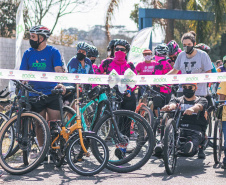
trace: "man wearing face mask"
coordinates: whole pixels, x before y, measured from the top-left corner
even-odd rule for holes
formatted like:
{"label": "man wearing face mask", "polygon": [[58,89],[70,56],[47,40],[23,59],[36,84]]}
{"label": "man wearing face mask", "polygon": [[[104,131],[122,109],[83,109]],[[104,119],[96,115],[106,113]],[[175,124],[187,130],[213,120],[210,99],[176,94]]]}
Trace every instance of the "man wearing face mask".
{"label": "man wearing face mask", "polygon": [[[21,63],[20,70],[38,71],[47,72],[63,72],[62,65],[62,59],[59,51],[54,47],[47,44],[47,40],[50,35],[50,31],[48,28],[41,25],[31,27],[30,32],[30,42],[31,48],[25,51]],[[47,98],[38,100],[34,103],[31,103],[31,110],[36,112],[48,120],[59,120],[60,116],[58,96],[51,94],[51,90],[55,88],[63,88],[65,94],[66,90],[63,85],[59,84],[55,82],[47,82],[29,81],[29,83],[36,91],[40,91],[48,96]],[[41,149],[43,141],[42,132],[37,134],[37,138],[39,143],[39,148]],[[29,96],[34,97],[39,95],[30,92]],[[37,126],[37,133],[39,130]]]}
{"label": "man wearing face mask", "polygon": [[91,61],[92,62],[92,66],[94,71],[95,74],[97,72],[95,71],[99,68],[98,67],[95,63],[96,59],[99,55],[97,48],[95,46],[91,46],[90,44],[89,52],[88,50],[87,56]]}
{"label": "man wearing face mask", "polygon": [[[198,158],[204,159],[205,155],[202,146],[200,149],[199,147],[205,140],[205,133],[207,126],[207,121],[205,117],[205,112],[208,103],[205,97],[199,97],[195,96],[195,92],[197,91],[197,84],[182,84],[183,91],[183,95],[182,97],[172,98],[169,103],[169,104],[164,106],[161,111],[171,111],[176,109],[179,104],[180,106],[182,111],[184,111],[182,120],[181,120],[180,124],[180,128],[184,128],[185,129],[181,132],[182,136],[183,137],[187,138],[187,142],[184,146],[184,153],[187,155],[193,156],[194,155],[199,151],[198,156]],[[155,148],[155,152],[162,152],[162,148],[159,144],[158,148]],[[194,113],[199,113],[198,116],[193,114]]]}
{"label": "man wearing face mask", "polygon": [[[149,49],[147,49],[143,51],[143,56],[145,60],[146,61],[140,62],[138,63],[136,67],[137,74],[140,75],[153,75],[154,69],[157,64],[158,63],[153,60],[152,59],[152,51]],[[138,96],[138,100],[143,94],[145,86],[139,86]]]}
{"label": "man wearing face mask", "polygon": [[[180,70],[182,74],[188,74],[211,73],[211,69],[213,68],[209,55],[205,52],[201,50],[193,48],[196,44],[196,36],[195,32],[191,31],[192,32],[185,33],[182,37],[181,41],[183,44],[184,51],[183,51],[179,54],[177,58],[173,69],[168,73],[166,74],[177,74],[179,70]],[[201,83],[197,85],[198,87],[196,94],[198,96],[206,96],[207,94],[207,84],[205,83]],[[182,89],[179,90],[182,91]]]}
{"label": "man wearing face mask", "polygon": [[217,68],[217,72],[226,72],[226,56],[224,56],[223,59],[223,65],[221,65],[221,66]]}

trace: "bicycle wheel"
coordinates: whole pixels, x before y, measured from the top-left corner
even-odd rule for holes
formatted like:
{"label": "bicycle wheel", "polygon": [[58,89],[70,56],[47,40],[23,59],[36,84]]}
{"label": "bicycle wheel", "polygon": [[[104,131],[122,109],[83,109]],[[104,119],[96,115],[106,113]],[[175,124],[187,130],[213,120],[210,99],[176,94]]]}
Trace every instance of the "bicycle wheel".
{"label": "bicycle wheel", "polygon": [[138,113],[139,114],[143,117],[144,117],[153,129],[154,126],[154,116],[152,111],[151,110],[151,109],[144,105],[142,105]]}
{"label": "bicycle wheel", "polygon": [[214,157],[215,164],[217,164],[220,162],[222,151],[223,153],[223,145],[222,147],[223,139],[222,123],[222,121],[217,119],[215,122],[214,131],[213,149]]}
{"label": "bicycle wheel", "polygon": [[[113,125],[113,118],[108,114],[104,115],[96,124],[93,131],[104,140],[108,147],[109,151],[109,161],[106,168],[115,172],[125,173],[133,171],[138,169],[142,167],[150,158],[153,151],[154,142],[154,138],[152,129],[145,119],[137,113],[131,111],[125,110],[118,110],[113,112],[120,131],[123,136],[128,142],[128,146],[121,149],[119,139],[117,136],[116,131]],[[101,158],[101,154],[96,154],[96,156]]]}
{"label": "bicycle wheel", "polygon": [[176,154],[176,142],[175,133],[176,135],[175,124],[176,124],[174,120],[173,119],[169,119],[166,125],[165,129],[164,140],[163,138],[164,143],[163,154],[164,152],[163,158],[166,171],[168,175],[172,175],[174,172],[176,164],[177,159]]}
{"label": "bicycle wheel", "polygon": [[[8,131],[12,126],[15,130],[18,126],[17,121],[17,115],[11,118],[2,128],[0,132],[0,163],[3,169],[8,172],[15,175],[19,175],[27,173],[31,171],[37,167],[44,159],[49,148],[50,135],[48,125],[41,116],[35,113],[28,111],[21,114],[21,129],[19,133],[19,138],[14,137],[14,142],[17,140],[18,149],[12,155],[12,151],[6,158],[3,154],[9,149],[10,145],[6,137]],[[38,144],[39,140],[41,142]]]}
{"label": "bicycle wheel", "polygon": [[[9,155],[13,148],[14,144],[14,131],[13,127],[10,127],[7,132],[5,136],[5,141],[6,139],[9,144],[8,150],[3,153],[4,157],[7,157]],[[9,119],[7,116],[2,113],[0,113],[0,129],[1,127],[1,130],[4,125]]]}
{"label": "bicycle wheel", "polygon": [[[66,153],[67,161],[72,170],[73,170],[77,173],[84,176],[91,176],[96,174],[102,171],[105,167],[107,163],[109,158],[109,154],[108,149],[104,141],[94,133],[83,132],[83,141],[85,145],[88,152],[87,154],[84,153],[81,147],[80,139],[78,135],[76,135],[73,137],[71,142],[69,142],[69,146],[67,148]],[[93,153],[94,150],[101,154],[102,158],[101,160],[97,160]]]}
{"label": "bicycle wheel", "polygon": [[[212,127],[213,119],[214,121],[216,117],[215,115],[215,111],[214,109],[210,109],[212,110],[208,111],[207,118],[208,125],[207,126],[206,135],[209,137],[211,137],[213,133],[212,134],[213,128],[212,130],[213,125]],[[213,147],[213,142],[210,140],[208,140],[208,142],[207,146]]]}
{"label": "bicycle wheel", "polygon": [[[63,109],[63,115],[64,123],[67,124],[70,119],[76,114],[76,111],[72,108],[68,106],[64,106]],[[73,125],[75,123],[76,119],[75,117],[69,124],[69,125],[66,126],[69,127]]]}

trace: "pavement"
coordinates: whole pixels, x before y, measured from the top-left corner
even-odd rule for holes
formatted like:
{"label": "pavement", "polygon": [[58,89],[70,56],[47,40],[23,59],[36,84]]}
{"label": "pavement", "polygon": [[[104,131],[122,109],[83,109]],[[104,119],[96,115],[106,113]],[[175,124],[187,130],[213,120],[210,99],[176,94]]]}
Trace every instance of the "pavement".
{"label": "pavement", "polygon": [[124,174],[112,172],[106,169],[100,173],[94,176],[90,177],[80,176],[70,169],[68,165],[63,166],[60,168],[55,167],[54,164],[50,164],[46,163],[40,166],[36,169],[31,172],[21,176],[11,175],[5,172],[1,178],[0,176],[0,184],[13,185],[27,185],[25,184],[34,185],[64,185],[73,184],[80,185],[88,184],[86,185],[95,184],[114,185],[118,184],[127,185],[136,185],[140,184],[144,185],[148,184],[159,185],[169,184],[178,185],[176,184],[185,185],[222,185],[226,185],[226,170],[221,169],[219,165],[215,165],[213,157],[213,149],[209,147],[206,150],[206,154],[207,156],[205,160],[198,159],[197,155],[191,158],[183,158],[185,157],[178,158],[176,170],[174,174],[170,176],[166,174],[163,161],[153,157],[140,169],[136,171]]}

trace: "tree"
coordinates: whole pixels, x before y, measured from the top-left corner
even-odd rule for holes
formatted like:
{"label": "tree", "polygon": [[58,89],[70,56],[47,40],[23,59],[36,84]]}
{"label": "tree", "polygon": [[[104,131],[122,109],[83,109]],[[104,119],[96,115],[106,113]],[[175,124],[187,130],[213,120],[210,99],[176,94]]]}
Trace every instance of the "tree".
{"label": "tree", "polygon": [[66,15],[78,12],[87,12],[97,5],[98,0],[25,0],[26,7],[29,11],[30,17],[29,21],[29,25],[41,25],[43,21],[47,16],[51,14],[53,17],[54,15],[54,20],[55,20],[52,28],[50,28],[52,33],[56,26],[60,18]]}
{"label": "tree", "polygon": [[[15,37],[16,23],[16,14],[19,4],[20,3],[16,0],[3,0],[5,1],[1,1],[0,4],[1,9],[0,10],[0,36],[5,37]],[[26,24],[28,17],[27,11],[25,8],[24,10],[24,21]]]}

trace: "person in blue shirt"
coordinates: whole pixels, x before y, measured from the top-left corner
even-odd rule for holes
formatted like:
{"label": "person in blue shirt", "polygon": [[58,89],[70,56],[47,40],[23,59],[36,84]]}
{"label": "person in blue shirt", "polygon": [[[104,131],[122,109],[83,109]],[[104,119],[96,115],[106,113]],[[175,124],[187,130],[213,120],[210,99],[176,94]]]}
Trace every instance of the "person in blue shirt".
{"label": "person in blue shirt", "polygon": [[[57,49],[52,46],[47,45],[47,40],[50,35],[50,30],[42,25],[31,27],[30,32],[30,42],[31,48],[25,51],[22,60],[20,67],[20,70],[36,71],[49,72],[63,72],[62,65],[62,61],[60,53]],[[51,90],[55,88],[63,88],[65,94],[66,90],[64,86],[55,82],[45,82],[29,81],[29,83],[35,90],[40,91],[47,95],[47,98],[38,100],[36,103],[31,103],[31,110],[37,112],[46,119],[47,115],[49,120],[60,120],[59,102],[57,96],[51,94]],[[39,144],[43,143],[41,133],[39,134],[37,133]],[[36,94],[32,93],[28,96],[39,96]]]}
{"label": "person in blue shirt", "polygon": [[83,42],[79,42],[77,46],[77,52],[76,56],[72,57],[68,63],[67,68],[69,73],[87,74],[94,74],[94,73],[91,60],[88,58],[86,56],[90,48],[90,47],[87,43]]}

